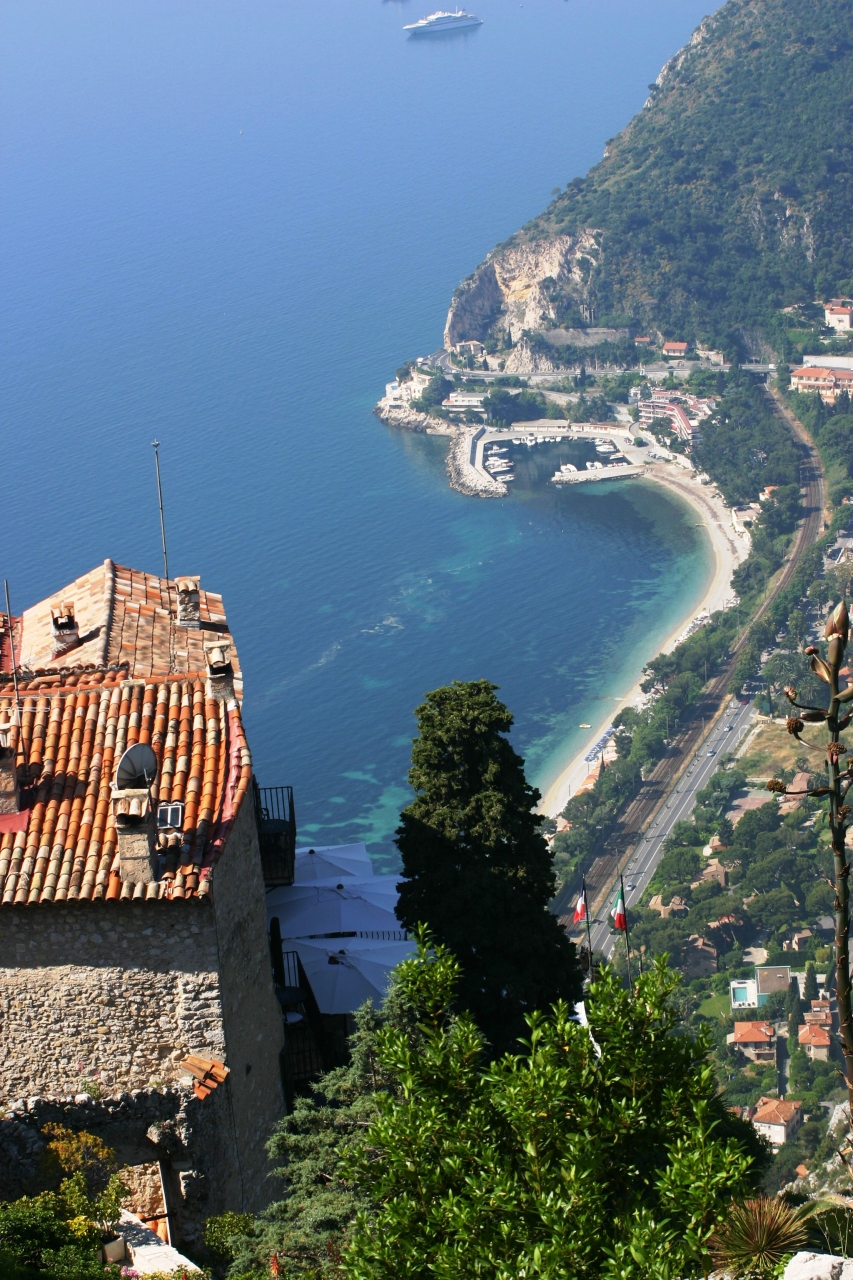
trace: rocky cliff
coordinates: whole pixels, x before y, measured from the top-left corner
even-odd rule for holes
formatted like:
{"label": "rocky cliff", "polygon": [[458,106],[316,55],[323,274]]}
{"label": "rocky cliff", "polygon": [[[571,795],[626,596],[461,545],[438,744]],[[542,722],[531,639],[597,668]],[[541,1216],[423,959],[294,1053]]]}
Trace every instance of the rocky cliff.
{"label": "rocky cliff", "polygon": [[573,179],[542,215],[493,252],[455,294],[444,334],[448,347],[464,339],[501,338],[591,322],[639,327],[733,351],[788,304],[853,290],[853,0],[729,0],[663,69],[645,106],[618,137],[609,141],[602,161],[584,178]]}
{"label": "rocky cliff", "polygon": [[560,301],[565,296],[583,298],[588,280],[600,252],[596,230],[583,229],[575,235],[558,235],[526,242],[519,239],[493,252],[471,277],[460,286],[452,300],[445,328],[445,346],[449,348],[460,342],[475,339],[482,341],[493,328],[511,337],[512,342],[517,342],[525,330],[536,331],[549,327],[557,321]]}

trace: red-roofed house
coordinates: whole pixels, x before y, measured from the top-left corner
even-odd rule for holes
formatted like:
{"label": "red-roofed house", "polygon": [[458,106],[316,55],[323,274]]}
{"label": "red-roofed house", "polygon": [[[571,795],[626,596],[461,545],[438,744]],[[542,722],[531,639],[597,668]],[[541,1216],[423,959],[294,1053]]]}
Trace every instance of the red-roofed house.
{"label": "red-roofed house", "polygon": [[687,355],[689,348],[689,343],[680,341],[668,341],[663,343],[662,352],[664,356],[682,357]]}
{"label": "red-roofed house", "polygon": [[713,944],[698,935],[691,935],[685,944],[680,967],[685,978],[690,979],[709,976],[717,971],[718,959],[718,953]]}
{"label": "red-roofed house", "polygon": [[[45,1120],[93,1130],[117,1149],[120,1161],[130,1167],[131,1206],[147,1219],[161,1219],[173,1242],[199,1243],[205,1218],[225,1210],[260,1210],[271,1198],[265,1139],[285,1109],[282,1081],[283,1021],[273,988],[251,758],[242,721],[242,677],[220,596],[201,589],[198,578],[165,579],[106,563],[2,626],[0,654],[0,928],[1,1108],[8,1114],[2,1137],[20,1141],[22,1168],[32,1156],[34,1132]],[[135,744],[150,746],[156,766],[153,776],[117,773],[122,756]],[[15,649],[17,696],[10,657]]]}
{"label": "red-roofed house", "polygon": [[804,1023],[825,1027],[831,1030],[833,1025],[833,1014],[832,1005],[829,999],[812,1000],[810,1010],[804,1013]]}
{"label": "red-roofed house", "polygon": [[761,1097],[752,1119],[755,1129],[769,1140],[773,1146],[778,1147],[790,1140],[798,1130],[803,1121],[802,1103],[798,1101],[789,1101],[765,1097]]}
{"label": "red-roofed house", "polygon": [[727,1036],[727,1043],[733,1045],[747,1058],[755,1062],[776,1062],[776,1034],[772,1025],[763,1021],[739,1021],[734,1023],[734,1031]]}
{"label": "red-roofed house", "polygon": [[791,386],[793,390],[805,393],[818,393],[826,404],[834,404],[842,391],[853,392],[853,369],[823,367],[825,366],[805,366],[791,371]]}
{"label": "red-roofed house", "polygon": [[826,325],[838,331],[849,331],[853,326],[853,307],[847,303],[825,305],[824,312]]}
{"label": "red-roofed house", "polygon": [[825,1061],[829,1059],[831,1044],[830,1032],[826,1027],[810,1023],[800,1026],[798,1034],[799,1046],[806,1052],[807,1056],[815,1060]]}

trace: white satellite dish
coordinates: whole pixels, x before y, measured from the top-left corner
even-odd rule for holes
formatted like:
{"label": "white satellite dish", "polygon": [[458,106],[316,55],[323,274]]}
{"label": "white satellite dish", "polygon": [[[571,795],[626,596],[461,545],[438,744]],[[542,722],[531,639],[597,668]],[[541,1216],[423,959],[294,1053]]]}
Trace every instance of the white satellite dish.
{"label": "white satellite dish", "polygon": [[119,762],[115,777],[115,785],[118,790],[147,788],[155,779],[158,767],[156,755],[150,745],[143,743],[137,743],[126,750]]}

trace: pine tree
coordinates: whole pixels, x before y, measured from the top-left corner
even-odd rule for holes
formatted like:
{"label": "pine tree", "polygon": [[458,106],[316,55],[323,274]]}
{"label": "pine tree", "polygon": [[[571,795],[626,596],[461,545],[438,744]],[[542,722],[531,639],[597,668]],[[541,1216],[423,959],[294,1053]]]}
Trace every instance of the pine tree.
{"label": "pine tree", "polygon": [[[394,996],[393,988],[379,1013],[369,1002],[355,1013],[356,1029],[349,1042],[350,1062],[323,1075],[311,1087],[311,1096],[297,1098],[292,1113],[277,1125],[268,1144],[269,1154],[279,1165],[274,1174],[282,1180],[283,1196],[258,1217],[236,1224],[220,1255],[231,1262],[230,1274],[267,1276],[271,1257],[276,1254],[281,1276],[317,1279],[339,1275],[340,1256],[357,1213],[370,1205],[366,1195],[339,1171],[340,1154],[378,1114],[378,1096],[387,1086],[387,1079],[377,1063],[377,1035],[382,1024],[406,1030],[406,1018]],[[214,1228],[230,1224],[215,1218]]]}
{"label": "pine tree", "polygon": [[[259,1280],[270,1275],[270,1260],[275,1254],[280,1275],[295,1280],[334,1280],[341,1275],[341,1261],[358,1214],[375,1208],[368,1193],[346,1175],[341,1166],[341,1156],[379,1116],[383,1099],[397,1091],[397,1083],[379,1061],[383,1036],[394,1035],[417,1056],[423,1050],[423,984],[444,1009],[459,974],[454,958],[419,935],[419,962],[406,962],[394,972],[379,1011],[369,1001],[355,1012],[355,1031],[349,1040],[349,1063],[325,1073],[311,1087],[310,1095],[296,1098],[293,1111],[276,1126],[266,1148],[278,1167],[273,1174],[281,1180],[281,1198],[257,1216],[229,1213],[207,1220],[206,1244],[219,1270],[245,1280]],[[451,1026],[453,1019],[441,1015],[434,1029]]]}
{"label": "pine tree", "polygon": [[523,761],[504,736],[512,726],[512,715],[495,696],[495,685],[482,680],[454,683],[430,693],[416,712],[419,734],[414,743],[409,779],[417,798],[403,811],[397,835],[405,879],[401,884],[397,915],[407,929],[425,923],[438,941],[451,949],[462,965],[461,999],[495,1050],[510,1048],[524,1031],[524,1016],[561,999],[579,1000],[583,981],[574,948],[547,907],[555,888],[551,856],[540,829],[542,818],[534,812],[540,794],[526,782]]}

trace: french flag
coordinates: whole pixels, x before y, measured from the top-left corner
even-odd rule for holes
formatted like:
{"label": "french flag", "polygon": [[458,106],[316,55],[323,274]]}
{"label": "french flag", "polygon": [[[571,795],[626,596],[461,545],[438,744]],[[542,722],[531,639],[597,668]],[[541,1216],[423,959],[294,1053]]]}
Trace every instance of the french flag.
{"label": "french flag", "polygon": [[586,896],[585,881],[582,881],[582,887],[574,911],[573,922],[576,923],[587,920],[587,903]]}

